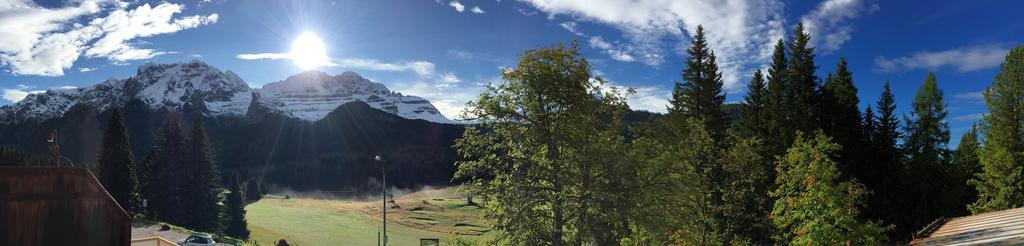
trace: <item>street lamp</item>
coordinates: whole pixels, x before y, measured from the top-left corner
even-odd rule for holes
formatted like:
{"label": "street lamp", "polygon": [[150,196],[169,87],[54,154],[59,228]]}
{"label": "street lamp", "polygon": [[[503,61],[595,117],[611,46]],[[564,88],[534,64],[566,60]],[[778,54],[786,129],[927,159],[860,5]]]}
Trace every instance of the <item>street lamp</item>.
{"label": "street lamp", "polygon": [[383,234],[382,238],[383,244],[385,246],[387,245],[387,241],[386,221],[387,199],[386,176],[385,166],[381,163],[381,159],[382,159],[380,155],[375,155],[374,160],[381,166],[382,174],[382,209],[383,221],[382,219],[383,225]]}

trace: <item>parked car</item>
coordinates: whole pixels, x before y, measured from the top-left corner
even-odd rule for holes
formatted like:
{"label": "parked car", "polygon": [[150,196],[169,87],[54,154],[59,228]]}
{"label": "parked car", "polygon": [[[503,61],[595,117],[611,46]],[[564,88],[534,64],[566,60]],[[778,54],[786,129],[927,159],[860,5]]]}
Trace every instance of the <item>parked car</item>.
{"label": "parked car", "polygon": [[182,246],[211,246],[215,245],[215,242],[211,235],[207,234],[193,234],[184,240],[177,243]]}

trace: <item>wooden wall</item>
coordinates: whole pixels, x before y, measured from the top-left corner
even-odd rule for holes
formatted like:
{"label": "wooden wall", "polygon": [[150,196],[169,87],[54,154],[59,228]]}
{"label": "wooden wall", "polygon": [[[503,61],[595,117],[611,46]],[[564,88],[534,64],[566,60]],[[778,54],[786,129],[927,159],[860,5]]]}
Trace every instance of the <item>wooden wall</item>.
{"label": "wooden wall", "polygon": [[93,174],[85,168],[65,167],[0,167],[0,245],[130,245],[131,229],[131,218],[103,188]]}

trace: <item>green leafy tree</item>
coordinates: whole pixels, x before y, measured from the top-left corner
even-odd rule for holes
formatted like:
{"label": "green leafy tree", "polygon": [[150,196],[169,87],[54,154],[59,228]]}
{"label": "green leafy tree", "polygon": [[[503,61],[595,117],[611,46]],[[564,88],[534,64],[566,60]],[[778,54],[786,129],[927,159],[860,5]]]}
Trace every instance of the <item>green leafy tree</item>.
{"label": "green leafy tree", "polygon": [[771,216],[773,223],[778,231],[776,239],[787,244],[798,245],[878,245],[885,241],[884,233],[890,228],[880,226],[873,222],[866,222],[859,219],[860,203],[865,191],[863,186],[853,181],[843,179],[834,159],[841,146],[837,145],[826,134],[819,133],[805,137],[802,133],[798,133],[794,143],[785,156],[776,162],[777,177],[775,182],[778,188],[771,193],[775,200]]}
{"label": "green leafy tree", "polygon": [[616,234],[627,230],[621,216],[628,200],[618,195],[626,193],[605,190],[622,186],[622,180],[630,173],[618,171],[629,166],[620,165],[621,124],[608,124],[600,120],[608,116],[621,114],[625,107],[624,99],[617,91],[601,92],[602,81],[591,76],[589,63],[580,57],[576,43],[569,47],[554,45],[546,49],[526,51],[515,68],[504,72],[503,77],[508,83],[488,86],[486,91],[468,105],[465,115],[480,121],[479,125],[467,127],[463,137],[456,142],[455,148],[466,160],[457,162],[456,179],[468,180],[463,186],[475,194],[484,194],[486,198],[484,217],[493,223],[498,232],[495,239],[499,243],[522,245],[554,245],[590,243],[611,244],[604,240],[617,240],[626,236]]}
{"label": "green leafy tree", "polygon": [[200,231],[213,232],[218,232],[222,230],[219,218],[222,210],[220,203],[220,176],[213,160],[211,148],[201,120],[197,118],[193,124],[190,135],[186,142],[186,151],[185,162],[180,164],[186,168],[183,170],[186,174],[181,183],[186,203],[184,208],[189,210],[189,215],[186,219],[185,227]]}
{"label": "green leafy tree", "polygon": [[969,180],[973,178],[982,171],[979,156],[980,144],[978,140],[977,126],[975,125],[962,136],[953,156],[950,174],[951,179],[946,189],[948,209],[955,216],[962,216],[968,214],[967,206],[978,199],[977,191],[969,184]]}
{"label": "green leafy tree", "polygon": [[708,46],[702,26],[698,25],[691,45],[687,52],[686,67],[682,72],[683,83],[676,82],[671,101],[670,114],[677,114],[685,118],[691,118],[701,122],[704,128],[710,131],[717,141],[724,137],[724,131],[726,124],[722,107],[725,97],[722,91],[723,84],[722,75],[719,71],[714,53]]}
{"label": "green leafy tree", "polygon": [[242,193],[241,186],[236,176],[232,175],[229,181],[229,193],[226,200],[225,227],[224,232],[228,235],[232,237],[244,240],[249,239],[250,232],[247,227],[247,222],[245,216],[246,211],[244,210],[245,204],[245,199]]}
{"label": "green leafy tree", "polygon": [[990,87],[985,90],[984,95],[989,112],[985,117],[981,128],[984,135],[984,143],[981,153],[982,173],[970,182],[976,187],[978,193],[978,200],[969,207],[972,213],[979,213],[1002,210],[1024,206],[1024,46],[1018,46],[1010,51]]}
{"label": "green leafy tree", "polygon": [[938,87],[934,73],[929,73],[923,85],[918,89],[910,116],[906,117],[904,149],[906,153],[907,164],[906,186],[913,190],[904,199],[912,203],[907,208],[911,217],[910,221],[913,228],[919,228],[947,213],[944,209],[943,192],[944,182],[948,182],[948,151],[946,147],[950,137],[948,125],[945,119],[948,113],[945,108],[942,91]]}
{"label": "green leafy tree", "polygon": [[138,210],[139,200],[139,185],[136,175],[134,159],[130,147],[128,134],[122,114],[119,109],[114,109],[111,114],[110,122],[102,141],[101,149],[97,157],[99,168],[100,182],[107,191],[118,203],[121,207],[130,213],[134,213]]}
{"label": "green leafy tree", "polygon": [[768,216],[772,209],[773,201],[768,195],[774,183],[774,172],[770,159],[764,156],[765,149],[759,137],[740,138],[733,139],[730,147],[722,151],[719,159],[726,179],[721,211],[724,217],[726,242],[733,245],[766,245],[772,243],[773,225]]}

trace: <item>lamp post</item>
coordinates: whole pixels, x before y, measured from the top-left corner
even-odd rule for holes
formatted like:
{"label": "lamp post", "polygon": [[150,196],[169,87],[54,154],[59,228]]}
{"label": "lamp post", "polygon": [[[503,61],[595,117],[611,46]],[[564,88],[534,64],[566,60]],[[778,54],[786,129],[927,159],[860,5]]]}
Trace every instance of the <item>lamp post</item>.
{"label": "lamp post", "polygon": [[386,214],[387,208],[387,196],[386,179],[386,175],[385,166],[381,163],[381,159],[382,159],[380,155],[375,155],[374,160],[381,166],[382,174],[382,204],[383,226],[382,235],[383,233],[382,239],[383,245],[386,246],[387,242],[386,220],[387,218]]}

